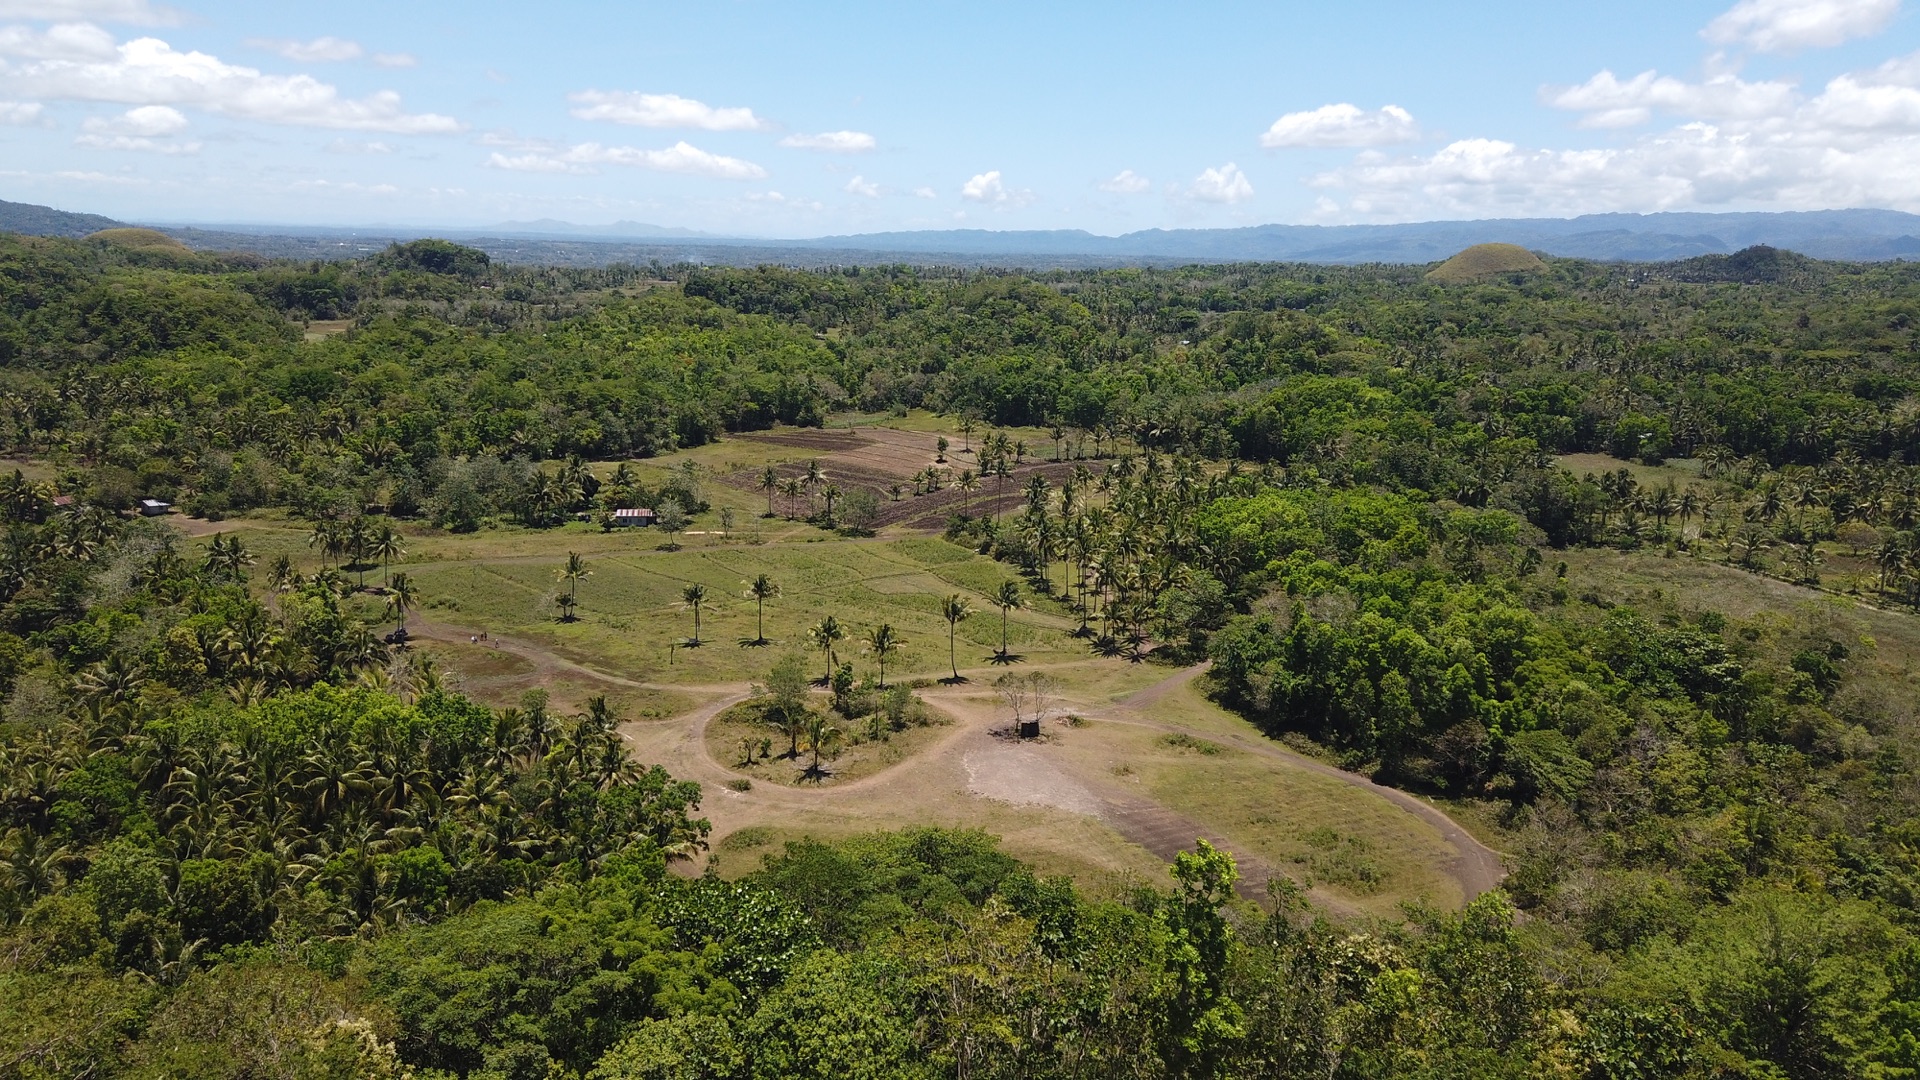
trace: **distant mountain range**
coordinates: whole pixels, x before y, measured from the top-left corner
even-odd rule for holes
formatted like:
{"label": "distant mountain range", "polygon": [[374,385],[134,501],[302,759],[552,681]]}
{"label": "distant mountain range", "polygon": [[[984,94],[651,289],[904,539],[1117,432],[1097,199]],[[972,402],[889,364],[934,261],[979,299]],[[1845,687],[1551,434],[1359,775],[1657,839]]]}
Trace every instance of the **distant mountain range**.
{"label": "distant mountain range", "polygon": [[104,229],[119,227],[125,224],[100,215],[66,212],[39,205],[0,201],[0,231],[34,235],[69,237],[82,237]]}
{"label": "distant mountain range", "polygon": [[[941,230],[876,233],[789,240],[730,237],[630,221],[595,227],[548,219],[460,229],[231,225],[160,228],[195,248],[248,250],[302,258],[353,257],[396,241],[434,235],[468,242],[505,261],[590,265],[621,261],[688,261],[724,264],[784,262],[802,265],[903,262],[1047,267],[1250,261],[1427,264],[1479,243],[1513,243],[1547,255],[1610,261],[1661,262],[1736,251],[1762,244],[1825,259],[1855,260],[1920,259],[1920,215],[1884,210],[1859,209],[1803,212],[1604,214],[1565,219],[1522,218],[1379,225],[1271,225],[1223,229],[1147,230],[1109,237],[1078,230],[1019,231]],[[101,216],[0,201],[0,230],[43,235],[78,236],[124,224]]]}

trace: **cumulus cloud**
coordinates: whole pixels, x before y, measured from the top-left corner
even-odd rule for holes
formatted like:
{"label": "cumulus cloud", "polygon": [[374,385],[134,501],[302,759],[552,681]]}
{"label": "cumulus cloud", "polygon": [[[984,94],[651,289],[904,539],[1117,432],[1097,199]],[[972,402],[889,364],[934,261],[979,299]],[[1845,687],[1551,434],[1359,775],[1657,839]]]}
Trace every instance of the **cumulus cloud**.
{"label": "cumulus cloud", "polygon": [[170,138],[188,129],[189,122],[186,116],[170,106],[140,106],[115,117],[90,117],[82,123],[83,134],[74,140],[76,146],[101,150],[158,153],[170,155],[199,153],[202,145],[198,142],[178,142]]}
{"label": "cumulus cloud", "polygon": [[416,67],[419,60],[411,54],[402,52],[400,53],[376,53],[371,56],[371,62],[379,67],[391,69],[404,69]]}
{"label": "cumulus cloud", "polygon": [[937,198],[937,193],[934,188],[927,186],[922,186],[914,188],[912,193],[916,198],[931,199]]}
{"label": "cumulus cloud", "polygon": [[84,121],[82,130],[97,134],[115,134],[151,137],[177,135],[189,126],[187,118],[171,106],[139,106],[113,118],[91,117]]}
{"label": "cumulus cloud", "polygon": [[1121,194],[1139,194],[1150,190],[1152,182],[1129,169],[1124,169],[1117,174],[1098,185],[1101,190]]}
{"label": "cumulus cloud", "polygon": [[[1405,220],[1442,217],[1565,215],[1612,211],[1645,212],[1673,209],[1801,209],[1872,205],[1920,212],[1920,190],[1910,180],[1920,168],[1920,52],[1830,78],[1815,89],[1782,80],[1744,81],[1710,57],[1707,76],[1694,82],[1649,71],[1625,79],[1605,70],[1577,86],[1543,88],[1546,104],[1581,113],[1583,127],[1620,128],[1646,123],[1659,114],[1673,115],[1674,124],[1598,148],[1525,147],[1497,139],[1463,138],[1431,154],[1396,156],[1366,150],[1347,166],[1322,173],[1308,181],[1331,197],[1315,213],[1320,219]],[[1827,12],[1828,38],[1817,37],[1803,18],[1797,43],[1833,41],[1836,7],[1755,3],[1739,5],[1728,14],[1771,12],[1783,26],[1788,13]],[[1776,26],[1765,35],[1754,29],[1750,45],[1785,48],[1785,31]],[[1857,30],[1870,4],[1853,10]],[[1759,27],[1752,14],[1742,26]]]}
{"label": "cumulus cloud", "polygon": [[651,94],[634,92],[588,90],[568,95],[574,105],[570,114],[579,119],[605,121],[643,127],[696,129],[716,131],[763,130],[770,126],[746,107],[714,107],[699,101],[672,94]]}
{"label": "cumulus cloud", "polygon": [[875,149],[877,142],[872,135],[861,132],[843,130],[816,134],[793,134],[780,139],[779,146],[837,153],[861,153]]}
{"label": "cumulus cloud", "polygon": [[20,18],[45,21],[86,20],[151,26],[177,24],[181,19],[179,12],[171,8],[153,4],[147,0],[0,0],[0,18]]}
{"label": "cumulus cloud", "polygon": [[0,101],[0,125],[11,126],[26,126],[39,123],[44,106],[39,102],[25,102]]}
{"label": "cumulus cloud", "polygon": [[1234,163],[1230,162],[1220,167],[1204,169],[1187,191],[1191,196],[1202,201],[1230,204],[1242,202],[1254,196],[1254,190],[1243,172]]}
{"label": "cumulus cloud", "polygon": [[1624,82],[1605,69],[1581,85],[1549,91],[1548,100],[1554,107],[1586,113],[1581,126],[1601,128],[1627,127],[1644,123],[1658,110],[1703,120],[1759,120],[1791,110],[1799,98],[1794,83],[1783,81],[1746,82],[1731,74],[1719,74],[1697,84],[1647,71]]}
{"label": "cumulus cloud", "polygon": [[862,175],[854,175],[843,188],[846,192],[868,198],[879,198],[882,194],[882,190],[879,185],[865,180]]}
{"label": "cumulus cloud", "polygon": [[459,121],[443,115],[405,112],[399,94],[384,90],[359,99],[343,98],[336,87],[305,75],[275,76],[247,67],[228,64],[207,53],[178,51],[166,42],[148,36],[118,45],[110,55],[91,57],[44,57],[19,65],[0,64],[0,81],[30,96],[59,99],[196,107],[242,119],[287,125],[411,134],[447,133],[463,129]]}
{"label": "cumulus cloud", "polygon": [[1007,187],[999,170],[992,170],[974,176],[962,185],[960,194],[964,199],[985,204],[1007,207],[1023,206],[1033,202],[1035,197],[1029,189],[1011,189]]}
{"label": "cumulus cloud", "polygon": [[[1420,218],[1534,215],[1565,216],[1616,210],[1646,212],[1681,208],[1886,206],[1920,211],[1920,196],[1907,179],[1920,167],[1920,135],[1819,139],[1775,136],[1703,123],[1692,123],[1618,147],[1573,150],[1523,149],[1503,140],[1460,140],[1432,155],[1360,161],[1314,178],[1315,186],[1345,191],[1350,214],[1384,221]],[[1905,122],[1920,118],[1917,110]]]}
{"label": "cumulus cloud", "polygon": [[112,34],[100,27],[85,23],[57,24],[43,31],[24,26],[0,27],[0,55],[37,60],[70,60],[77,61],[109,59],[116,55],[117,44]]}
{"label": "cumulus cloud", "polygon": [[329,36],[324,36],[306,41],[287,39],[248,39],[247,44],[252,47],[273,52],[287,59],[303,63],[352,61],[364,55],[364,48],[355,41]]}
{"label": "cumulus cloud", "polygon": [[1787,52],[1838,45],[1848,40],[1875,34],[1886,28],[1898,13],[1901,0],[1742,0],[1712,21],[1700,32],[1706,39],[1717,44],[1742,46],[1762,52]]}
{"label": "cumulus cloud", "polygon": [[513,171],[586,174],[597,172],[600,165],[615,165],[733,180],[763,179],[768,175],[764,168],[750,161],[709,153],[682,141],[664,150],[582,143],[557,153],[537,150],[515,155],[494,152],[486,163],[491,167]]}
{"label": "cumulus cloud", "polygon": [[1286,114],[1277,119],[1260,138],[1261,146],[1269,148],[1317,148],[1378,146],[1413,141],[1419,137],[1418,127],[1412,115],[1404,108],[1390,104],[1373,111],[1364,110],[1350,103],[1334,103],[1310,110]]}

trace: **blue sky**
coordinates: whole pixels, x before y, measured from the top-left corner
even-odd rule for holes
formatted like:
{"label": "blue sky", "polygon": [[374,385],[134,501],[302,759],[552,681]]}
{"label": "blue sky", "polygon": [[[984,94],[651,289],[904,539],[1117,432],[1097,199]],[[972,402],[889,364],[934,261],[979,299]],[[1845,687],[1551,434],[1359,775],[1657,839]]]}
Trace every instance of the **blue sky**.
{"label": "blue sky", "polygon": [[147,221],[476,226],[510,220],[639,221],[740,235],[791,236],[917,228],[1081,228],[1108,234],[1143,228],[1569,215],[1586,212],[1920,206],[1920,21],[1897,0],[1750,0],[1583,3],[997,3],[547,3],[306,3],[125,0],[0,0],[0,197]]}

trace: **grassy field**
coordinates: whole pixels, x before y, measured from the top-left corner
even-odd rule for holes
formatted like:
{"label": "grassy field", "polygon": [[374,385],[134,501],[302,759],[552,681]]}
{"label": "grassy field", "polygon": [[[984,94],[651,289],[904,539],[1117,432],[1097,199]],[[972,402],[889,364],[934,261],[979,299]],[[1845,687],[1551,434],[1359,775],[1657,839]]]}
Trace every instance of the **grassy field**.
{"label": "grassy field", "polygon": [[1684,490],[1688,484],[1702,478],[1701,463],[1694,459],[1670,459],[1660,466],[1649,466],[1636,461],[1629,461],[1598,453],[1581,453],[1557,456],[1555,462],[1579,477],[1590,473],[1598,476],[1625,468],[1642,487],[1657,487],[1671,483],[1676,489]]}
{"label": "grassy field", "polygon": [[[693,459],[717,510],[700,515],[675,551],[653,530],[607,532],[583,522],[537,531],[502,522],[459,536],[399,522],[408,552],[394,567],[408,572],[425,603],[413,618],[418,647],[457,688],[495,706],[518,704],[528,692],[546,693],[555,709],[575,711],[596,694],[613,704],[636,756],[703,784],[719,873],[744,874],[788,840],[930,824],[984,828],[1044,872],[1070,874],[1098,891],[1138,881],[1165,884],[1165,862],[1118,806],[1151,802],[1194,835],[1204,832],[1339,901],[1341,911],[1389,915],[1404,901],[1460,902],[1448,868],[1457,852],[1420,819],[1368,790],[1320,775],[1287,758],[1227,745],[1261,738],[1249,724],[1210,703],[1190,680],[1164,665],[1098,658],[1068,633],[1077,623],[1061,605],[1043,598],[1007,616],[1004,637],[1022,672],[1043,669],[1058,679],[1058,712],[1092,718],[1042,746],[1011,744],[993,733],[1007,724],[991,683],[1009,668],[990,662],[1002,643],[1002,612],[987,599],[1015,571],[925,532],[891,528],[872,538],[847,538],[802,522],[759,518],[766,505],[756,492],[724,483],[774,463],[810,460],[810,448],[739,437],[638,466],[651,481]],[[878,675],[878,659],[860,648],[868,629],[888,623],[908,645],[887,659],[887,680],[918,686],[941,723],[844,748],[827,783],[798,782],[798,766],[782,759],[745,766],[727,710],[789,650],[818,672],[825,658],[806,643],[806,629],[830,614],[850,630],[837,652],[863,677]],[[218,531],[241,535],[262,567],[284,553],[306,574],[322,568],[307,525],[275,514],[217,523],[180,521],[198,546]],[[962,444],[946,418],[876,418],[905,432],[832,449],[853,476],[907,469],[933,450],[915,440],[939,431]],[[578,584],[576,620],[559,620],[560,568],[571,551],[584,555],[590,575]],[[951,593],[966,598],[976,613],[954,629],[953,660],[939,603]],[[692,583],[705,586],[698,648],[688,648],[695,621],[682,593]],[[762,573],[781,589],[760,611],[745,589]],[[718,506],[736,508],[734,533],[720,535]],[[380,600],[363,594],[348,603],[377,619]],[[1028,432],[1035,456],[1050,456],[1051,443]],[[956,659],[965,683],[941,685]],[[384,577],[377,566],[363,575],[370,586]]]}

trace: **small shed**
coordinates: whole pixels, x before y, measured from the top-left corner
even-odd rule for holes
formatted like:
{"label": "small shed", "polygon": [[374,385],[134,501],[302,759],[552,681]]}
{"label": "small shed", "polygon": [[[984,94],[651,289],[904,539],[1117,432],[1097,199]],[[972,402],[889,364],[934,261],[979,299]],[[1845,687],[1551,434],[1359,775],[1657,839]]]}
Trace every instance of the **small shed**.
{"label": "small shed", "polygon": [[171,503],[154,499],[141,499],[139,505],[139,513],[143,516],[160,516],[168,514],[171,510]]}
{"label": "small shed", "polygon": [[77,499],[71,495],[57,495],[51,501],[52,508],[56,511],[71,511],[77,507]]}
{"label": "small shed", "polygon": [[646,527],[654,525],[656,521],[656,515],[654,510],[649,508],[629,508],[615,510],[613,514],[613,523],[615,527]]}

